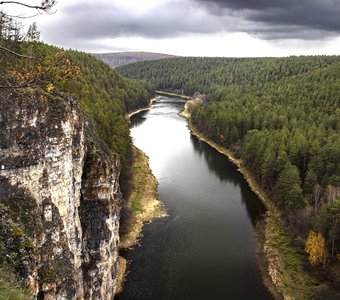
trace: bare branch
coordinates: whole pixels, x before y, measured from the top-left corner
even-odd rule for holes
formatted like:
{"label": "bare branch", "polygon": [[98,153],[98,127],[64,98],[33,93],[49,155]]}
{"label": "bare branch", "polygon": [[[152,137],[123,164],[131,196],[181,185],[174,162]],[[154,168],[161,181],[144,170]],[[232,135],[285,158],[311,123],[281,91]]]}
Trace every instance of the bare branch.
{"label": "bare branch", "polygon": [[23,55],[13,51],[9,49],[2,46],[0,46],[0,50],[3,50],[13,55],[24,58],[28,59],[37,60],[38,60],[37,58],[30,56]]}
{"label": "bare branch", "polygon": [[8,79],[0,74],[0,78],[1,78],[9,85],[11,85],[11,83],[7,80]]}
{"label": "bare branch", "polygon": [[11,89],[22,88],[29,87],[29,85],[15,85],[17,86],[13,85],[7,85],[9,86],[0,85],[0,89]]}
{"label": "bare branch", "polygon": [[14,92],[18,93],[19,92],[15,89],[20,88],[22,87],[18,86],[15,86],[10,83],[4,76],[0,75],[0,76],[8,85],[6,86],[0,85],[0,89],[4,89],[11,88]]}
{"label": "bare branch", "polygon": [[28,8],[40,10],[46,11],[51,9],[55,4],[56,3],[55,0],[50,1],[48,0],[46,1],[42,1],[41,5],[31,5],[17,1],[0,1],[0,5],[7,4],[14,4],[23,6]]}
{"label": "bare branch", "polygon": [[27,19],[32,18],[40,14],[38,13],[40,12],[38,12],[34,14],[29,16],[18,15],[18,16],[7,14],[8,17],[22,19]]}

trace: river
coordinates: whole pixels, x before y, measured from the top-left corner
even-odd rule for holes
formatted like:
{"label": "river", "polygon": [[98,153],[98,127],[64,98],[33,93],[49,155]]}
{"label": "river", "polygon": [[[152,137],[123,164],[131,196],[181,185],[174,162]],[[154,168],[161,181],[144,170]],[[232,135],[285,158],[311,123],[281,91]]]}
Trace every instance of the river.
{"label": "river", "polygon": [[124,291],[118,296],[118,300],[182,300],[257,299],[262,300],[273,299],[262,282],[261,274],[257,265],[255,239],[255,226],[265,210],[257,196],[251,191],[242,176],[226,157],[192,135],[187,126],[187,120],[177,115],[183,108],[183,101],[161,97],[151,110],[138,113],[131,118],[132,123],[131,134],[134,144],[150,157],[150,166],[159,183],[159,196],[165,205],[170,217],[158,219],[144,226],[143,233],[139,246],[127,251],[125,255],[129,262],[127,280],[124,285]]}

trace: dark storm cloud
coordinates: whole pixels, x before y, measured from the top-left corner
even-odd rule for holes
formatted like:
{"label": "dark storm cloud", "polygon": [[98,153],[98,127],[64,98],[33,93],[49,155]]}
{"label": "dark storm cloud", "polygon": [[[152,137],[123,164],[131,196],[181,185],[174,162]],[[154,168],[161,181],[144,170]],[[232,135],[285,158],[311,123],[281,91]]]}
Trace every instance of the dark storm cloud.
{"label": "dark storm cloud", "polygon": [[57,36],[61,31],[64,36],[80,38],[106,38],[140,36],[140,37],[159,38],[175,37],[187,34],[196,33],[211,33],[218,32],[227,28],[233,30],[237,30],[239,26],[239,22],[235,22],[232,18],[219,17],[206,13],[204,9],[198,7],[198,5],[192,2],[178,1],[166,3],[148,11],[140,13],[119,6],[108,2],[94,2],[81,4],[77,3],[67,6],[60,11],[63,16],[63,20],[58,24],[57,31],[53,31]]}
{"label": "dark storm cloud", "polygon": [[84,44],[87,40],[93,42],[120,37],[168,38],[196,34],[209,34],[223,32],[244,32],[263,39],[302,39],[309,40],[326,38],[340,34],[340,0],[171,0],[155,2],[156,6],[147,10],[136,10],[116,4],[106,0],[89,1],[79,0],[70,3],[58,12],[59,17],[54,24],[50,24],[48,31],[54,40],[71,41],[78,44]]}
{"label": "dark storm cloud", "polygon": [[233,11],[241,17],[254,22],[254,28],[249,33],[262,35],[265,38],[290,38],[299,37],[303,39],[318,39],[323,36],[332,36],[340,33],[340,0],[244,0],[194,0],[198,3],[202,4],[212,13],[216,15],[220,15],[227,11]]}
{"label": "dark storm cloud", "polygon": [[269,8],[286,6],[290,6],[289,4],[293,2],[292,0],[283,1],[269,0],[240,0],[242,1],[236,0],[196,0],[194,1],[204,3],[216,8],[227,8],[239,10],[240,9],[250,9],[261,10]]}

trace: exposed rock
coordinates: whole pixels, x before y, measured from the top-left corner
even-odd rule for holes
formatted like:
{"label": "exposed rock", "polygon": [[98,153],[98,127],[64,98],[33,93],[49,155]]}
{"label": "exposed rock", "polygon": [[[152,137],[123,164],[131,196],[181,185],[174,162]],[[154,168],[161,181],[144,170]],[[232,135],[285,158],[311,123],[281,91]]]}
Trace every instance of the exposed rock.
{"label": "exposed rock", "polygon": [[113,299],[116,287],[116,272],[118,256],[119,230],[119,221],[121,202],[121,195],[118,182],[120,169],[119,160],[113,156],[98,142],[91,124],[82,113],[75,99],[65,95],[56,97],[39,95],[27,96],[9,94],[0,96],[0,202],[7,206],[25,226],[25,233],[32,239],[35,249],[29,258],[22,262],[21,271],[39,299]]}

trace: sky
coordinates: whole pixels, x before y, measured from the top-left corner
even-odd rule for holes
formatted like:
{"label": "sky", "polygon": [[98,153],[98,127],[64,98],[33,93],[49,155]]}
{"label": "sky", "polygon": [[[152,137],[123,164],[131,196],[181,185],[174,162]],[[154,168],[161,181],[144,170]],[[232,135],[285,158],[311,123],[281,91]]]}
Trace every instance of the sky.
{"label": "sky", "polygon": [[[143,51],[163,53],[185,56],[210,56],[243,57],[309,55],[340,55],[340,0],[58,0],[53,14],[40,14],[33,18],[23,20],[23,22],[36,22],[41,33],[41,37],[44,42],[62,47],[97,53],[125,51]],[[35,4],[35,0],[23,0]]]}

